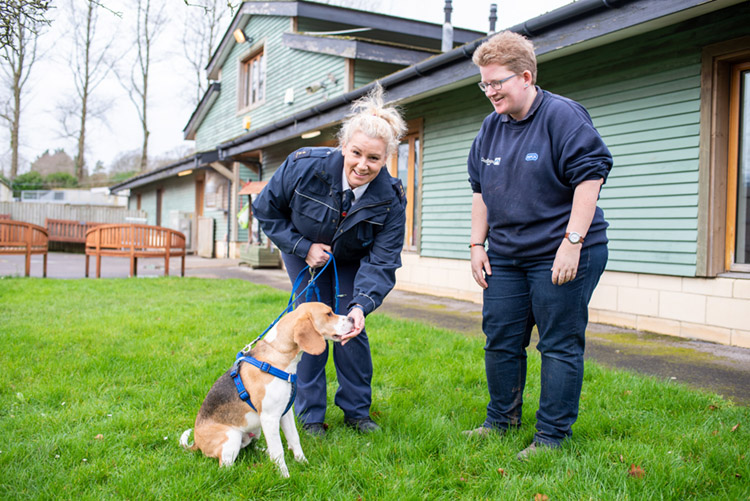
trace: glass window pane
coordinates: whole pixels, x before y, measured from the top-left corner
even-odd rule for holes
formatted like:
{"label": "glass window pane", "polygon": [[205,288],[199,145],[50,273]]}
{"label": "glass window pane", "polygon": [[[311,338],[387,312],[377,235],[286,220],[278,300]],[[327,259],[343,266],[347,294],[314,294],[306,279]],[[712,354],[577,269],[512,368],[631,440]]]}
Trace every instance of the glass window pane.
{"label": "glass window pane", "polygon": [[408,142],[399,144],[398,149],[398,169],[397,173],[398,177],[401,181],[405,191],[407,190],[408,186],[408,157],[409,147]]}
{"label": "glass window pane", "polygon": [[750,95],[750,71],[743,71],[741,75],[740,119],[738,145],[739,149],[738,156],[738,176],[736,246],[735,253],[735,262],[745,264],[750,264]]}

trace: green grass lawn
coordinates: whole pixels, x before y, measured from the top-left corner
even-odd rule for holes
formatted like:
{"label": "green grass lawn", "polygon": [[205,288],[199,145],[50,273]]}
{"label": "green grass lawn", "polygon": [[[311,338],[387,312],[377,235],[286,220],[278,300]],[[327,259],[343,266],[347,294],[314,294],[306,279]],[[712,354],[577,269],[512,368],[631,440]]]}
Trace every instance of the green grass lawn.
{"label": "green grass lawn", "polygon": [[587,361],[580,416],[571,439],[561,449],[540,454],[523,464],[514,455],[531,441],[539,389],[539,356],[531,350],[522,428],[501,439],[470,440],[459,432],[482,424],[487,398],[481,339],[374,313],[367,322],[375,369],[372,413],[383,429],[380,433],[363,437],[344,427],[342,412],[332,404],[335,382],[329,361],[329,434],[321,440],[302,435],[302,445],[310,464],[300,465],[286,452],[291,478],[283,480],[264,452],[255,447],[243,450],[233,468],[218,468],[218,462],[178,446],[179,434],[190,427],[209,386],[232,364],[236,352],[263,330],[286,305],[286,294],[242,281],[178,278],[95,280],[54,280],[8,278],[0,280],[0,499],[367,499],[597,499],[750,499],[750,409],[679,385],[605,368]]}

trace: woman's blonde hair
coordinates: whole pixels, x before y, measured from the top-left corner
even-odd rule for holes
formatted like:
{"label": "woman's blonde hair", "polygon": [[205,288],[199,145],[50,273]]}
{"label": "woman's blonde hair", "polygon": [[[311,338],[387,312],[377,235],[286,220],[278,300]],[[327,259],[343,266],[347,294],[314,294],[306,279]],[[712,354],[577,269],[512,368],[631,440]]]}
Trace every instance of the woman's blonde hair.
{"label": "woman's blonde hair", "polygon": [[402,137],[406,133],[407,127],[397,107],[386,107],[384,103],[384,91],[379,82],[368,94],[352,103],[350,115],[346,118],[341,127],[338,134],[339,145],[344,146],[356,132],[363,132],[367,137],[382,139],[386,145],[386,156],[390,156],[397,148]]}
{"label": "woman's blonde hair", "polygon": [[533,43],[522,35],[508,31],[503,31],[490,38],[476,49],[472,59],[475,65],[482,67],[492,64],[496,64],[507,67],[511,71],[517,74],[521,74],[528,70],[532,76],[532,84],[536,84],[537,72],[537,66]]}

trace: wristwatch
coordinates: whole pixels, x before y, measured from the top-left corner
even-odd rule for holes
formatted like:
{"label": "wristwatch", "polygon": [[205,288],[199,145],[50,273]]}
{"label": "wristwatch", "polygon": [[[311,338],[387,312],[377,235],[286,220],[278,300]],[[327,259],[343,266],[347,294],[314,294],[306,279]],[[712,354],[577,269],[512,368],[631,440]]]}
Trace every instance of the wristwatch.
{"label": "wristwatch", "polygon": [[566,232],[565,237],[570,243],[575,244],[582,244],[584,241],[584,239],[579,233],[575,232]]}

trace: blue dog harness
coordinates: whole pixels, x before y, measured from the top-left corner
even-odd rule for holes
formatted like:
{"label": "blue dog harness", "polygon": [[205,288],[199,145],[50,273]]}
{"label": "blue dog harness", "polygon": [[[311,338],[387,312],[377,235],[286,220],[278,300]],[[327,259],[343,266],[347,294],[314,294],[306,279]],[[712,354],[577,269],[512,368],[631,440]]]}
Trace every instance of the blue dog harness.
{"label": "blue dog harness", "polygon": [[231,369],[230,374],[236,386],[240,399],[246,402],[253,410],[257,412],[251,401],[249,394],[245,388],[239,373],[241,363],[246,362],[258,368],[262,371],[270,374],[278,378],[291,383],[292,389],[290,399],[282,415],[286,414],[292,406],[296,396],[297,386],[297,375],[288,373],[274,367],[266,362],[262,362],[253,357],[244,355],[242,351],[237,354],[237,358]]}
{"label": "blue dog harness", "polygon": [[[292,384],[291,397],[282,416],[287,413],[292,406],[296,396],[297,388],[297,375],[288,373],[250,356],[245,355],[257,341],[263,338],[266,334],[281,318],[285,314],[292,309],[295,298],[295,291],[301,285],[304,272],[311,268],[308,266],[299,273],[292,288],[292,292],[287,306],[263,333],[238,353],[230,373],[238,392],[240,399],[246,402],[253,410],[257,412],[251,401],[250,396],[245,387],[240,376],[240,366],[242,362],[249,363],[263,371]],[[315,283],[318,276],[333,261],[336,293],[334,312],[338,314],[339,292],[338,275],[335,260],[332,254],[328,253],[330,257],[318,275],[313,274],[307,286],[300,292],[300,296],[307,291],[306,301],[311,301],[313,290],[320,301],[319,289]]]}

